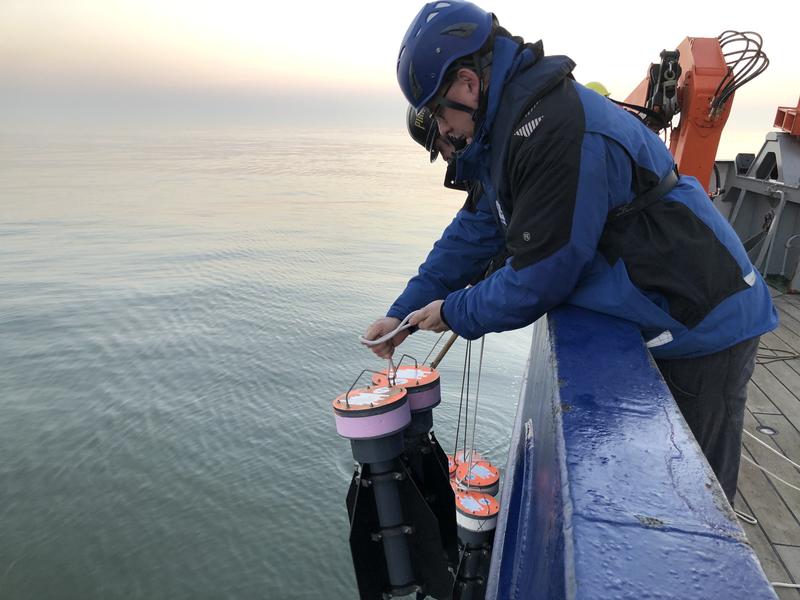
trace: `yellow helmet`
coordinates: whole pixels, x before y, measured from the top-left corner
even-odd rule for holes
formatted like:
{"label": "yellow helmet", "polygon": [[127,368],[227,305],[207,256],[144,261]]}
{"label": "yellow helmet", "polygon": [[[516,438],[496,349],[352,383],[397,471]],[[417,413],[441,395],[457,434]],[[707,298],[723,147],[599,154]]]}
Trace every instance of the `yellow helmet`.
{"label": "yellow helmet", "polygon": [[586,84],[585,83],[585,87],[589,88],[603,96],[608,97],[610,96],[610,93],[605,86],[601,82],[593,81]]}

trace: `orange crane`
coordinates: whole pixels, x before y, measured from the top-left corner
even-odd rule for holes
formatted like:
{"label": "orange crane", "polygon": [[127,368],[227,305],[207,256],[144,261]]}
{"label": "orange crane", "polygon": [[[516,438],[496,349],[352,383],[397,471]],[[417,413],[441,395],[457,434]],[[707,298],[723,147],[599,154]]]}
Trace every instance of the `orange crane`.
{"label": "orange crane", "polygon": [[[669,146],[680,172],[697,178],[708,192],[721,134],[730,113],[734,93],[738,88],[759,75],[767,68],[769,61],[762,49],[762,38],[758,33],[727,31],[716,38],[687,38],[673,51],[664,50],[661,54],[661,62],[651,64],[648,74],[621,105],[637,113],[656,132],[671,130]],[[673,117],[680,116],[677,126],[672,126]]]}

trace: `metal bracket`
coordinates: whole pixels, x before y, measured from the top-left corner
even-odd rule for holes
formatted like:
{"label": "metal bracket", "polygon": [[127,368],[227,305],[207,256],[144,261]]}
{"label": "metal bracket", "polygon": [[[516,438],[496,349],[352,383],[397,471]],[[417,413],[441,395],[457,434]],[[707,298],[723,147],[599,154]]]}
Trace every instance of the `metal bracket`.
{"label": "metal bracket", "polygon": [[380,541],[385,537],[392,537],[402,535],[410,535],[414,533],[414,527],[410,525],[398,525],[400,526],[382,529],[379,532],[370,534],[372,541]]}
{"label": "metal bracket", "polygon": [[361,487],[369,487],[376,482],[395,481],[402,481],[406,479],[406,475],[404,472],[394,471],[384,473],[365,476],[362,475],[359,479]]}
{"label": "metal bracket", "polygon": [[413,593],[420,593],[424,590],[422,587],[416,584],[409,584],[409,585],[397,588],[393,588],[389,591],[382,594],[383,600],[390,600],[393,598],[398,597],[407,596]]}

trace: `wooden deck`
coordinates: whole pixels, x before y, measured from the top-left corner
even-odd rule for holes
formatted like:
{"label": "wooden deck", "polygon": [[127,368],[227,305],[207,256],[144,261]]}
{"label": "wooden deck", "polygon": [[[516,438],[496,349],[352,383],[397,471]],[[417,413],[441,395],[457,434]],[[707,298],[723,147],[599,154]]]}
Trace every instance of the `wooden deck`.
{"label": "wooden deck", "polygon": [[[753,434],[779,452],[800,464],[800,359],[770,361],[767,357],[775,354],[771,349],[796,354],[800,353],[800,295],[785,295],[773,290],[774,299],[781,322],[779,329],[762,337],[759,358],[749,389],[747,408],[745,416],[745,430]],[[735,503],[737,510],[756,516],[758,524],[741,523],[771,582],[800,583],[800,492],[766,475],[743,458],[740,470],[738,493]],[[742,454],[796,486],[800,488],[800,471],[745,435]],[[775,588],[781,600],[800,600],[800,589]],[[772,436],[758,432],[759,425],[769,427],[778,432]]]}

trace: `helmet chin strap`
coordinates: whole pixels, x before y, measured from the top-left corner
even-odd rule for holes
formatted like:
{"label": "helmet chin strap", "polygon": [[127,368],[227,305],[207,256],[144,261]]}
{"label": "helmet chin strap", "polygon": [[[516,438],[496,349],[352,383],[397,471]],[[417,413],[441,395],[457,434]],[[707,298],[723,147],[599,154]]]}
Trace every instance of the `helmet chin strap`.
{"label": "helmet chin strap", "polygon": [[441,98],[440,103],[443,106],[469,114],[473,122],[478,123],[485,110],[485,98],[483,82],[481,82],[480,86],[479,103],[477,108],[472,108],[464,104],[445,98]]}

